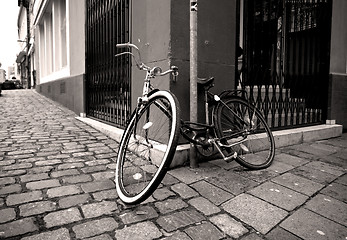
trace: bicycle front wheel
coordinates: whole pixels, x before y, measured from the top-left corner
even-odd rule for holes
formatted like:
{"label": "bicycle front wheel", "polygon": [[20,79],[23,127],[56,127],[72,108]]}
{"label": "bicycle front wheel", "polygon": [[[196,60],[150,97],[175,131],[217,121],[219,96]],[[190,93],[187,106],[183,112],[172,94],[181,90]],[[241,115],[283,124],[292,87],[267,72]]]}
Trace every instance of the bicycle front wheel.
{"label": "bicycle front wheel", "polygon": [[170,164],[174,156],[179,135],[180,123],[180,111],[176,97],[172,94],[166,91],[158,91],[148,96],[148,102],[141,104],[134,112],[131,119],[124,132],[119,148],[116,170],[116,186],[117,192],[121,200],[128,204],[134,204],[142,202],[151,195],[158,186],[165,175]]}
{"label": "bicycle front wheel", "polygon": [[234,154],[236,162],[249,169],[262,169],[270,166],[274,158],[275,152],[275,143],[273,135],[266,121],[259,110],[254,106],[250,104],[244,99],[235,97],[224,100],[218,104],[214,116],[217,131],[217,136],[221,139],[221,143],[228,146],[225,149],[228,155]]}

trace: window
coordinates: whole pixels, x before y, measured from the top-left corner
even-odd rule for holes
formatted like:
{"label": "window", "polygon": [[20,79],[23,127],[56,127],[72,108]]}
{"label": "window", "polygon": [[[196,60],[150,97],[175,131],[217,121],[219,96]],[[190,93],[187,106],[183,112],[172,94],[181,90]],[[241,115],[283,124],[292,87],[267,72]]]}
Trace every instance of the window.
{"label": "window", "polygon": [[66,69],[67,65],[67,44],[66,21],[66,0],[54,0],[47,8],[45,13],[43,16],[39,25],[39,47],[40,69],[40,73],[41,79],[45,77],[62,72]]}

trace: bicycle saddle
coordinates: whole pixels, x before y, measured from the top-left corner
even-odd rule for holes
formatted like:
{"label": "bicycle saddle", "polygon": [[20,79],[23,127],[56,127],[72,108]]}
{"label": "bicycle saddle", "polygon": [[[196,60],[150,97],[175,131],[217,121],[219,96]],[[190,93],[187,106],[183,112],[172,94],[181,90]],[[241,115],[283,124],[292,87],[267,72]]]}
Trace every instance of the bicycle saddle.
{"label": "bicycle saddle", "polygon": [[199,78],[197,79],[197,83],[200,84],[205,87],[208,86],[212,86],[214,82],[214,77],[210,77],[206,78]]}

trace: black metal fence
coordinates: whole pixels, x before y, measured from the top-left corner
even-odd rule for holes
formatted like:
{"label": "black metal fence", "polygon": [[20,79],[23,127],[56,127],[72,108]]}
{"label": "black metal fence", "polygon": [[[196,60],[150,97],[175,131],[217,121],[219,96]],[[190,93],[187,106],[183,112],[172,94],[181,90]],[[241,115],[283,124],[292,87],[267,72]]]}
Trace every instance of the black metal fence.
{"label": "black metal fence", "polygon": [[332,0],[245,0],[244,50],[242,74],[242,84],[238,86],[247,90],[249,99],[261,109],[272,128],[289,128],[294,126],[318,124],[324,122],[326,118],[329,71],[330,37],[332,4]]}
{"label": "black metal fence", "polygon": [[119,57],[114,57],[119,51],[116,47],[117,43],[129,42],[130,34],[130,25],[129,21],[130,17],[130,0],[86,0],[86,100],[87,116],[109,123],[118,127],[124,127],[131,110],[131,82],[130,59],[126,55]]}

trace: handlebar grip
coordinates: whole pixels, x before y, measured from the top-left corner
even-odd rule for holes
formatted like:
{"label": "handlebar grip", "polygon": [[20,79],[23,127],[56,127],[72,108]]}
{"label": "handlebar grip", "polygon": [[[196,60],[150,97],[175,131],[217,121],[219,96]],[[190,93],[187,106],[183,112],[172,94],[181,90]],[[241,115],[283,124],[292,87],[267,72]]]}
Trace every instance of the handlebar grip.
{"label": "handlebar grip", "polygon": [[129,44],[130,43],[123,43],[119,44],[116,44],[117,49],[118,48],[121,48],[130,47]]}

